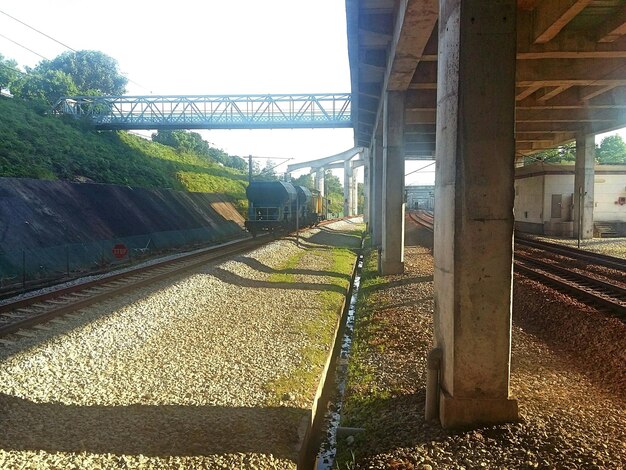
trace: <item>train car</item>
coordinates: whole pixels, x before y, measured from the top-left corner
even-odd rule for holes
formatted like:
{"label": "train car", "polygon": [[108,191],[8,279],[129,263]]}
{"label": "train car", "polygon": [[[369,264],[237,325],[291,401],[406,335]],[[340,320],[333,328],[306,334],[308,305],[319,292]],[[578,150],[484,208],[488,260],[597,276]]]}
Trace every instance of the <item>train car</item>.
{"label": "train car", "polygon": [[255,181],[250,183],[246,190],[246,194],[249,202],[248,217],[244,225],[253,236],[264,231],[272,232],[280,230],[293,230],[297,227],[314,226],[325,219],[326,203],[319,191],[311,190],[302,186],[295,186],[290,183],[278,181]]}
{"label": "train car", "polygon": [[327,204],[326,200],[322,195],[320,191],[316,190],[311,190],[312,196],[310,206],[310,211],[314,220],[313,225],[317,225],[320,222],[326,219],[326,210]]}
{"label": "train car", "polygon": [[297,204],[298,193],[292,184],[278,181],[252,181],[246,189],[246,195],[249,202],[248,217],[244,224],[246,228],[254,237],[258,233],[265,231],[273,232],[273,231],[287,228],[292,225],[295,225],[295,208]]}

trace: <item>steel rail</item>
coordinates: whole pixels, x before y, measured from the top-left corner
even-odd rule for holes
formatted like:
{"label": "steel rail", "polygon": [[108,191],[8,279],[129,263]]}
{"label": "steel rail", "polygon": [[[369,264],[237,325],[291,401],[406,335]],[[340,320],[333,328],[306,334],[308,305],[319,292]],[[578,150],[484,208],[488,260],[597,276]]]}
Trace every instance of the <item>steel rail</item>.
{"label": "steel rail", "polygon": [[[514,254],[514,267],[516,272],[525,274],[542,282],[553,286],[560,290],[574,295],[582,300],[604,307],[622,318],[626,318],[626,288],[621,286],[562,267],[531,256],[523,255],[517,249]],[[602,265],[620,271],[626,271],[626,260],[605,255],[592,253],[585,251],[552,243],[533,240],[516,236],[515,240],[516,244],[530,247],[553,253],[563,255],[575,260],[584,260],[597,265]],[[415,223],[425,227],[432,231],[429,224],[423,216],[410,212],[409,216]]]}
{"label": "steel rail", "polygon": [[599,305],[610,310],[622,318],[626,318],[626,303],[624,299],[626,295],[626,289],[567,269],[552,265],[536,259],[515,255],[514,265],[516,272],[523,273],[574,295],[584,301]]}
{"label": "steel rail", "polygon": [[5,318],[16,319],[0,326],[0,338],[35,325],[141,287],[187,272],[207,263],[245,252],[271,241],[271,237],[261,236],[254,239],[246,239],[221,245],[160,262],[73,286],[7,303],[0,306],[0,311]]}
{"label": "steel rail", "polygon": [[599,253],[592,253],[588,251],[554,243],[531,239],[522,236],[516,235],[514,240],[517,244],[549,251],[555,253],[575,259],[582,259],[592,263],[601,265],[626,272],[626,259],[623,259]]}

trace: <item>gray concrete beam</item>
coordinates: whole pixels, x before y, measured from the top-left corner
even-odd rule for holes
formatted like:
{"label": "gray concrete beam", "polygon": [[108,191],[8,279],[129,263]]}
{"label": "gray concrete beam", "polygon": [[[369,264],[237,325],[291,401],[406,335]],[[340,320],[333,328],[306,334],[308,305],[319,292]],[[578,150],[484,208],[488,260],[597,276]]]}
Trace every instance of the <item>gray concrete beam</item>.
{"label": "gray concrete beam", "polygon": [[370,148],[364,150],[363,154],[364,164],[364,196],[363,219],[364,223],[368,226],[370,221],[371,181],[371,172],[370,174],[371,161]]}
{"label": "gray concrete beam", "polygon": [[380,247],[382,243],[382,209],[383,171],[383,148],[381,135],[375,135],[372,146],[373,151],[372,156],[372,199],[371,222],[371,231],[372,245],[375,247]]}
{"label": "gray concrete beam", "polygon": [[404,272],[404,214],[405,210],[404,195],[404,104],[405,92],[399,91],[389,91],[384,95],[383,118],[383,177],[382,234],[382,248],[380,258],[380,275],[400,274]]}
{"label": "gray concrete beam", "polygon": [[351,208],[352,192],[351,188],[352,184],[352,168],[349,161],[347,159],[344,163],[344,172],[343,185],[344,199],[343,210],[344,216],[349,216],[353,215],[351,212]]}
{"label": "gray concrete beam", "polygon": [[288,165],[286,171],[288,174],[299,169],[314,167],[323,167],[327,164],[339,161],[343,161],[348,160],[352,158],[359,153],[363,151],[363,147],[359,147],[357,146],[340,153],[327,157],[315,160],[293,164]]}
{"label": "gray concrete beam", "polygon": [[440,376],[440,419],[444,427],[469,426],[513,420],[518,417],[517,402],[509,396],[511,323],[513,211],[515,81],[516,25],[516,1],[442,0],[440,4],[436,189],[436,209],[434,242],[435,344],[443,352]]}
{"label": "gray concrete beam", "polygon": [[594,197],[595,147],[595,135],[579,135],[576,139],[576,155],[575,170],[574,193],[574,236],[583,239],[589,239],[593,238],[593,232],[594,224],[593,219]]}

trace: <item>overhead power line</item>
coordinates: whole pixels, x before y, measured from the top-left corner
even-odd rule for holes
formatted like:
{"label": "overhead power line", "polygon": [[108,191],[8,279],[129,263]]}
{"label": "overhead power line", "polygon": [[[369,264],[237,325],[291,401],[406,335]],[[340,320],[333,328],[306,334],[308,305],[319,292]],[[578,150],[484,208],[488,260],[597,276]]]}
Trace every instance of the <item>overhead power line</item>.
{"label": "overhead power line", "polygon": [[[78,52],[77,50],[66,44],[43,32],[36,28],[1,10],[0,9],[0,13],[25,26],[30,29],[64,47],[74,52]],[[6,39],[31,52],[46,60],[50,60],[43,56],[8,38],[1,36]],[[127,77],[124,73],[120,72],[129,82],[134,84],[153,93],[150,89],[134,81]]]}
{"label": "overhead power line", "polygon": [[404,175],[405,177],[412,174],[420,171],[426,168],[435,164],[436,162],[434,161],[416,170],[410,172]]}
{"label": "overhead power line", "polygon": [[45,60],[49,60],[44,56],[31,49],[16,41],[2,34],[0,34],[0,38],[1,37],[24,49],[44,59]]}
{"label": "overhead power line", "polygon": [[19,23],[40,34],[70,50],[77,52],[75,49],[60,41],[37,29],[20,20],[1,10],[0,9],[0,13],[1,13]]}

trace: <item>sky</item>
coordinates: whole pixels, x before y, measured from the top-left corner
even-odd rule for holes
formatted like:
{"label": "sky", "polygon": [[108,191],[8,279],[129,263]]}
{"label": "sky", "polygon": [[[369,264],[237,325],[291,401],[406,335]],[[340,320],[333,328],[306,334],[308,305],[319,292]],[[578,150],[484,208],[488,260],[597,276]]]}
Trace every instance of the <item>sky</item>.
{"label": "sky", "polygon": [[[76,50],[89,49],[101,51],[117,60],[121,71],[129,80],[126,94],[245,94],[268,93],[344,93],[350,91],[350,83],[344,1],[340,0],[218,0],[164,2],[143,0],[98,2],[91,0],[21,0],[0,4],[0,10]],[[270,157],[277,163],[291,157],[290,163],[326,157],[348,149],[354,146],[352,129],[304,129],[300,130],[227,130],[199,131],[209,143],[234,155]],[[7,58],[15,59],[20,66],[34,66],[43,58],[52,59],[69,49],[0,13],[0,45],[0,52]],[[409,176],[408,183],[431,184],[435,178],[430,166],[422,175],[415,173]],[[407,173],[422,166],[424,162],[407,162]],[[33,52],[16,45],[6,38],[22,44]],[[362,168],[358,177],[362,182]]]}

